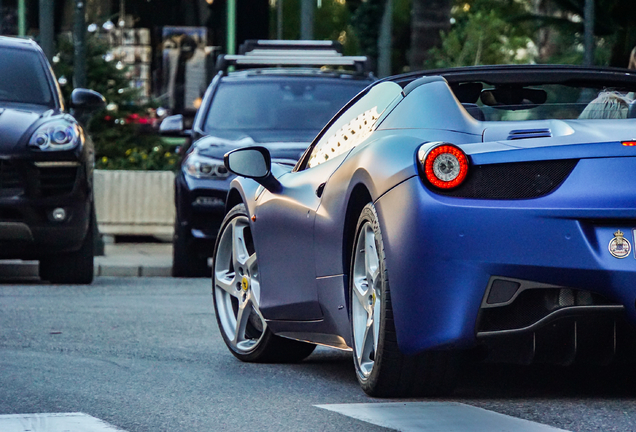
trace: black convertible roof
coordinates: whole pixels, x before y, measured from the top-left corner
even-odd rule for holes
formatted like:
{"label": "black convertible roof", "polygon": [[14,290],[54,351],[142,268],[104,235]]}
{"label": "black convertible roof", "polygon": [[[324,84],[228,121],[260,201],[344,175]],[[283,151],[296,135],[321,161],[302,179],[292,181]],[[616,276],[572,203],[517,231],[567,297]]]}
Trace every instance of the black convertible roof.
{"label": "black convertible roof", "polygon": [[403,87],[420,78],[430,76],[443,76],[450,85],[462,83],[479,81],[493,85],[519,85],[558,84],[596,87],[621,86],[636,87],[636,70],[617,68],[585,67],[565,65],[494,65],[492,66],[478,66],[420,71],[395,76],[385,79],[397,83]]}

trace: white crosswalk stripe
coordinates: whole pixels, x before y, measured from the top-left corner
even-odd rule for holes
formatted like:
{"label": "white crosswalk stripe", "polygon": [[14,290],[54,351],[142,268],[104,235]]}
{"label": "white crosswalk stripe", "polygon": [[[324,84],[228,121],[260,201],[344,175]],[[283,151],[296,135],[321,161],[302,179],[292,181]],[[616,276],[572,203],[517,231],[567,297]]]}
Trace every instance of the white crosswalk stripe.
{"label": "white crosswalk stripe", "polygon": [[561,429],[525,420],[464,404],[449,402],[408,402],[404,403],[377,403],[316,405],[317,407],[336,412],[366,422],[404,432],[551,432],[568,432]]}
{"label": "white crosswalk stripe", "polygon": [[121,429],[115,427],[99,419],[83,413],[45,413],[41,414],[22,414],[0,415],[0,431],[3,432],[126,432]]}

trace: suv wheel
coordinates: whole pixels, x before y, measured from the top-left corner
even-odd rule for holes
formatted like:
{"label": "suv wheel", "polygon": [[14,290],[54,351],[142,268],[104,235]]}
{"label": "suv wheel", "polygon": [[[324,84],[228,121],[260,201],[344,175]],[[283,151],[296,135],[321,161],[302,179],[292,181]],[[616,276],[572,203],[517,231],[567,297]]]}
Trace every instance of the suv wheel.
{"label": "suv wheel", "polygon": [[72,252],[58,254],[41,258],[39,266],[39,274],[41,279],[46,280],[54,284],[88,284],[92,283],[94,275],[94,235],[96,222],[94,212],[91,212],[90,220],[86,235],[82,244],[79,250]]}
{"label": "suv wheel", "polygon": [[207,258],[203,258],[192,252],[188,247],[188,230],[181,226],[177,220],[175,223],[173,242],[173,254],[172,271],[171,273],[173,277],[210,277],[211,271],[207,263]]}

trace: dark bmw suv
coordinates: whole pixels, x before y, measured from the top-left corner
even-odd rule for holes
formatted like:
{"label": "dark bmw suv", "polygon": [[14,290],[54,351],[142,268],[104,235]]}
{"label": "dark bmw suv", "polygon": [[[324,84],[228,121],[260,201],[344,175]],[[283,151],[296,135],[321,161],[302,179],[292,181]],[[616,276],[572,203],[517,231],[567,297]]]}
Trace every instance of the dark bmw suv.
{"label": "dark bmw suv", "polygon": [[[366,57],[348,57],[341,55],[337,43],[318,41],[248,41],[241,49],[241,55],[220,57],[217,66],[220,70],[206,91],[189,133],[193,143],[187,151],[176,176],[175,191],[176,214],[172,274],[178,277],[205,276],[211,274],[206,262],[212,254],[217,232],[225,214],[225,200],[232,178],[223,164],[223,155],[234,148],[258,144],[269,149],[274,162],[293,165],[326,123],[353,97],[373,81],[373,76],[366,70]],[[160,127],[165,135],[183,133],[183,117],[173,116],[165,119]],[[354,70],[338,70],[343,67],[348,67]],[[227,72],[232,68],[243,69]]]}
{"label": "dark bmw suv", "polygon": [[[41,49],[32,41],[0,36],[0,259],[17,259],[40,260],[40,277],[53,283],[90,284],[93,278],[93,233],[95,221],[92,188],[92,177],[94,154],[92,143],[75,117],[67,112],[57,82]],[[99,93],[77,88],[73,93],[70,105],[76,115],[86,116],[90,112],[104,106],[104,99]]]}

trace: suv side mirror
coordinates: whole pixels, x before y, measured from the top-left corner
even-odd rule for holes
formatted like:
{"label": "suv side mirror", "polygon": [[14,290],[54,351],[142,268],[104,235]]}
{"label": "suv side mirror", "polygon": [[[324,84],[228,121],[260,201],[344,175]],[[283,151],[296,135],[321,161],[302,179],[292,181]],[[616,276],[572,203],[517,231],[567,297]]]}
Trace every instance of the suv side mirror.
{"label": "suv side mirror", "polygon": [[178,115],[167,116],[161,123],[159,129],[160,134],[164,136],[175,137],[182,137],[186,135],[185,133],[184,118],[182,114],[176,114]]}
{"label": "suv side mirror", "polygon": [[106,107],[106,100],[100,93],[88,89],[78,88],[72,91],[70,107],[75,110],[90,113]]}
{"label": "suv side mirror", "polygon": [[255,180],[269,190],[275,192],[279,190],[281,185],[271,173],[271,156],[268,150],[263,147],[254,146],[236,149],[225,154],[224,159],[224,164],[229,171],[239,176],[250,178]]}

